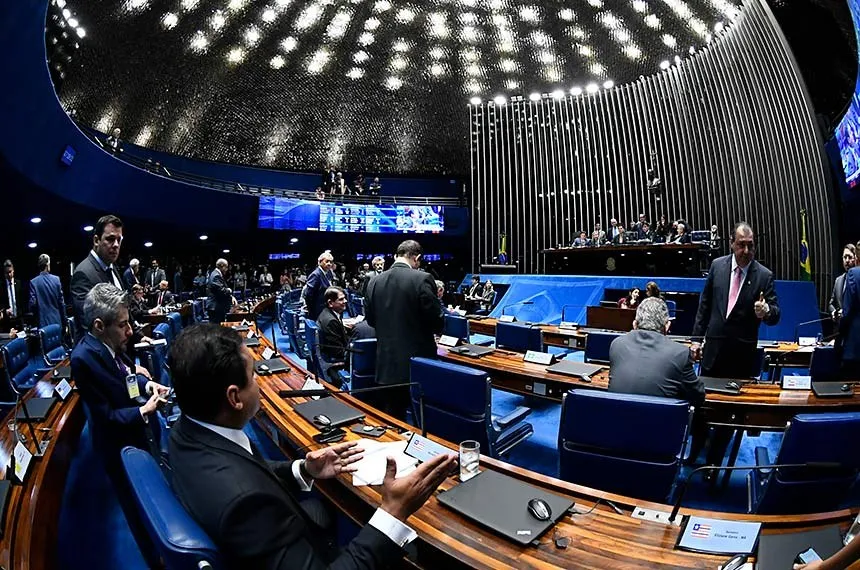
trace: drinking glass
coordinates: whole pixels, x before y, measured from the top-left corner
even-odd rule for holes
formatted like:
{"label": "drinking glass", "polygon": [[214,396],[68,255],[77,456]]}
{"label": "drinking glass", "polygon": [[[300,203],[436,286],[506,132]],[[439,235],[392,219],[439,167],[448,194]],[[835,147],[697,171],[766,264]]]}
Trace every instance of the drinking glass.
{"label": "drinking glass", "polygon": [[480,448],[480,442],[473,440],[467,440],[460,443],[459,448],[459,457],[460,479],[463,483],[479,473]]}

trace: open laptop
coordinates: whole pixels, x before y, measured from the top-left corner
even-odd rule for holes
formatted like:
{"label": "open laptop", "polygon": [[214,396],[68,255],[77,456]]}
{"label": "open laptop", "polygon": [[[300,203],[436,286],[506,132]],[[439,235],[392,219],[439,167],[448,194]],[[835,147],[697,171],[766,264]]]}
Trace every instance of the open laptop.
{"label": "open laptop", "polygon": [[452,347],[448,349],[449,352],[465,356],[478,357],[494,352],[495,348],[471,344],[464,344],[457,347]]}
{"label": "open laptop", "polygon": [[[572,500],[552,493],[495,471],[485,470],[471,479],[437,495],[439,502],[448,507],[521,545],[527,545],[536,540],[566,514],[574,504]],[[550,508],[551,514],[549,520],[541,521],[533,517],[528,510],[529,501],[536,498],[545,501]]]}
{"label": "open laptop", "polygon": [[740,389],[729,385],[732,381],[742,387],[743,383],[741,380],[726,378],[718,378],[714,377],[700,376],[699,379],[703,382],[706,393],[716,393],[735,396],[741,394]]}

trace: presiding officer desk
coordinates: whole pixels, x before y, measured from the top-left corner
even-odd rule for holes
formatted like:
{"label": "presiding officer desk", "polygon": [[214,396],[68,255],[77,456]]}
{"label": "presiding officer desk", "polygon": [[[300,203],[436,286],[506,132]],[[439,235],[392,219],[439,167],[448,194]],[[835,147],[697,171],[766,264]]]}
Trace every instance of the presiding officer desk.
{"label": "presiding officer desk", "polygon": [[[523,547],[504,539],[441,505],[434,496],[406,522],[418,533],[415,559],[403,562],[402,567],[413,568],[547,569],[662,568],[689,569],[693,568],[714,569],[727,558],[677,550],[673,548],[681,530],[677,527],[631,518],[634,505],[670,512],[671,506],[651,503],[580,486],[542,475],[481,455],[481,469],[500,472],[575,500],[577,511],[586,512],[600,499],[613,500],[625,513],[620,515],[601,502],[591,513],[565,517],[538,540],[538,545]],[[297,450],[320,447],[311,439],[319,430],[293,411],[293,407],[307,398],[281,398],[278,390],[302,388],[308,372],[290,360],[291,371],[257,377],[261,391],[261,410],[255,420],[288,457],[301,457]],[[336,479],[316,482],[315,487],[345,515],[363,526],[382,500],[378,487],[352,487],[351,476],[342,475]],[[810,529],[838,523],[846,530],[852,518],[852,511],[846,510],[808,515],[776,516],[743,515],[681,509],[682,514],[763,522],[763,533],[778,533]],[[363,412],[367,424],[389,426],[381,441],[401,440],[398,430],[417,430],[348,395],[338,394],[333,396]],[[558,549],[553,542],[553,536],[568,536],[571,544],[564,550]],[[250,349],[258,361],[263,349],[271,346],[267,338],[261,338],[261,345]],[[440,488],[447,489],[459,484],[455,477],[449,477]],[[438,439],[429,434],[431,438],[447,446],[455,453],[456,444]],[[346,440],[359,439],[347,428]]]}
{"label": "presiding officer desk", "polygon": [[[42,458],[33,457],[23,483],[14,482],[7,496],[0,540],[0,567],[9,570],[48,570],[57,568],[57,545],[59,521],[67,475],[85,422],[83,404],[76,391],[72,391],[63,402],[57,398],[44,421],[32,422],[38,440],[50,440]],[[4,418],[0,438],[0,457],[4,470],[4,477],[8,479],[10,459],[17,442],[14,432],[6,427],[13,417],[14,409]],[[23,402],[35,397],[48,397],[53,393],[55,384],[49,373],[22,397]],[[18,422],[18,432],[26,438],[25,446],[32,452],[36,449],[29,429],[24,422]],[[70,361],[66,360],[58,366],[68,366]]]}

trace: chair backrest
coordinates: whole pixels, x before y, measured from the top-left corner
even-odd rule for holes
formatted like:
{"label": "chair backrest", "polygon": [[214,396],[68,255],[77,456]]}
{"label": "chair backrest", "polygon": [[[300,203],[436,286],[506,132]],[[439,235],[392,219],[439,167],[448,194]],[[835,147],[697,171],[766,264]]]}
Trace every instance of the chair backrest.
{"label": "chair backrest", "polygon": [[308,370],[322,378],[322,369],[320,364],[319,343],[319,328],[317,322],[306,318],[305,321],[305,340],[307,348],[307,353],[305,358]]}
{"label": "chair backrest", "polygon": [[502,348],[524,352],[528,350],[539,351],[543,351],[543,343],[542,332],[540,328],[514,323],[497,322],[496,327],[496,339],[495,344],[497,348]]}
{"label": "chair backrest", "polygon": [[202,301],[196,299],[192,301],[192,314],[194,322],[197,323],[203,322],[205,318],[205,309]]}
{"label": "chair backrest", "polygon": [[51,365],[55,362],[64,358],[67,352],[66,348],[63,344],[63,334],[62,327],[57,324],[52,324],[39,329],[39,335],[42,354],[47,365]]}
{"label": "chair backrest", "polygon": [[350,365],[351,387],[353,389],[373,386],[375,382],[377,339],[372,338],[368,339],[360,339],[350,343],[350,348],[356,352],[350,352]]}
{"label": "chair backrest", "polygon": [[11,393],[13,401],[15,392],[24,389],[31,387],[33,380],[33,375],[36,369],[31,363],[31,356],[29,350],[27,338],[17,338],[12,340],[2,347],[2,353],[4,368],[7,380],[10,384]]}
{"label": "chair backrest", "polygon": [[838,352],[834,347],[830,346],[817,347],[815,347],[811,358],[809,371],[813,382],[838,381],[840,378],[840,368],[841,364]]}
{"label": "chair backrest", "polygon": [[670,319],[675,319],[677,310],[677,305],[676,301],[670,300],[665,301],[668,311],[668,315]]}
{"label": "chair backrest", "polygon": [[798,414],[789,422],[774,464],[819,462],[837,464],[842,467],[835,469],[811,468],[807,469],[776,469],[764,483],[764,488],[757,490],[758,500],[752,509],[759,513],[799,513],[820,512],[837,509],[848,494],[860,470],[860,456],[857,452],[857,443],[860,439],[860,412],[844,413]]}
{"label": "chair backrest", "polygon": [[76,335],[76,330],[75,317],[67,317],[66,320],[67,324],[67,328],[70,342],[70,346],[75,346],[79,340]]}
{"label": "chair backrest", "polygon": [[167,320],[170,325],[171,330],[172,334],[172,338],[176,338],[181,332],[183,327],[181,314],[177,312],[172,312],[167,314]]}
{"label": "chair backrest", "polygon": [[411,387],[411,396],[416,423],[420,424],[420,398],[423,394],[424,406],[424,424],[427,432],[452,442],[457,442],[469,439],[480,442],[482,451],[492,456],[494,452],[491,446],[491,406],[490,381],[487,373],[463,366],[420,357],[413,357],[410,361],[410,381],[420,385]]}
{"label": "chair backrest", "polygon": [[617,338],[623,334],[608,332],[589,331],[586,340],[586,345],[584,355],[585,362],[592,362],[608,364],[610,360],[609,355],[611,343]]}
{"label": "chair backrest", "polygon": [[469,322],[467,318],[458,315],[444,314],[444,321],[443,334],[467,341],[468,342],[470,334],[469,327]]}
{"label": "chair backrest", "polygon": [[215,569],[224,568],[224,564],[215,544],[205,532],[191,517],[183,507],[166,481],[156,460],[147,452],[128,446],[121,451],[122,461],[138,511],[151,540],[168,570],[195,570],[208,567]]}
{"label": "chair backrest", "polygon": [[158,339],[166,339],[169,345],[173,341],[173,335],[172,328],[169,323],[160,323],[154,327],[153,332],[153,338]]}
{"label": "chair backrest", "polygon": [[564,395],[558,437],[559,461],[559,477],[564,480],[594,488],[647,500],[666,502],[670,495],[680,466],[692,416],[692,408],[686,401],[650,396],[610,393],[598,390],[574,389]]}

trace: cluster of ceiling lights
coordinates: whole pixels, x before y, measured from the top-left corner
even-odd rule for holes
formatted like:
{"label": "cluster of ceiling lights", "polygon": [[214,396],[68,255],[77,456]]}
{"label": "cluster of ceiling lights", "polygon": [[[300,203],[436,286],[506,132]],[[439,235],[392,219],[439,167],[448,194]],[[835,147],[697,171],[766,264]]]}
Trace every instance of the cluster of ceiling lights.
{"label": "cluster of ceiling lights", "polygon": [[[282,33],[276,53],[266,57],[271,69],[285,68],[302,42],[314,44],[301,63],[307,73],[314,76],[328,70],[341,56],[350,62],[345,77],[356,81],[368,75],[367,65],[380,58],[387,75],[380,81],[387,90],[398,90],[411,79],[409,73],[424,53],[410,55],[416,47],[417,26],[427,39],[429,59],[419,81],[451,74],[458,63],[463,72],[463,91],[474,98],[491,89],[486,83],[492,74],[500,72],[506,77],[496,87],[514,91],[522,87],[518,76],[526,72],[552,84],[561,81],[566,56],[560,48],[567,43],[593,80],[584,88],[609,82],[607,64],[598,57],[610,46],[632,62],[643,61],[645,50],[632,30],[639,26],[649,29],[670,50],[679,48],[679,40],[670,33],[679,22],[704,44],[725,27],[722,21],[710,28],[685,0],[661,0],[674,17],[670,23],[653,11],[648,0],[628,0],[629,6],[608,7],[604,0],[587,0],[581,8],[549,8],[541,3],[516,5],[504,0],[453,0],[431,3],[426,12],[410,6],[398,6],[391,0],[354,0],[342,4],[327,0],[308,0],[297,6],[294,0],[273,0],[259,5],[246,0],[225,0],[225,4],[202,20],[202,27],[190,35],[189,48],[195,54],[206,54],[227,30],[241,29],[236,42],[224,47],[223,55],[230,66],[244,62],[267,33]],[[177,10],[165,13],[160,21],[165,30],[173,30],[189,12],[199,7],[199,0],[181,0]],[[711,10],[731,22],[740,14],[740,6],[733,0],[706,0]],[[150,0],[125,0],[126,12],[137,13],[150,7]],[[387,46],[378,46],[382,29],[403,29]],[[367,1],[371,12],[360,22],[356,5]],[[355,46],[341,45],[350,27],[361,26],[352,36]],[[672,66],[672,58],[659,62],[662,70]],[[545,30],[561,29],[561,35],[550,36]],[[241,23],[227,25],[241,17]]]}
{"label": "cluster of ceiling lights", "polygon": [[86,30],[81,25],[76,15],[67,5],[66,0],[54,0],[54,4],[60,9],[65,20],[68,25],[75,30],[76,35],[80,38],[86,37]]}

